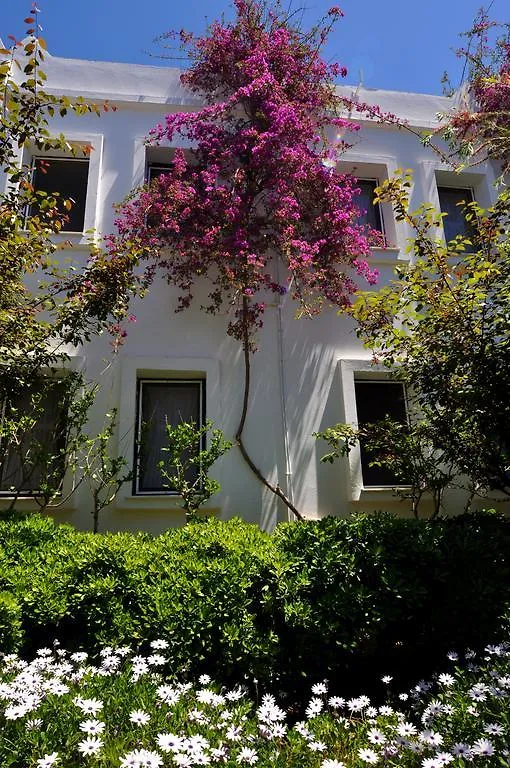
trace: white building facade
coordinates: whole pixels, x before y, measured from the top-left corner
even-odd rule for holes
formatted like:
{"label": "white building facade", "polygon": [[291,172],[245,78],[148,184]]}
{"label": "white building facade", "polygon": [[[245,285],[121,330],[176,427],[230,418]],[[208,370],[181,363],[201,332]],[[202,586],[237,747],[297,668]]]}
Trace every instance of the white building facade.
{"label": "white building facade", "polygon": [[[279,485],[306,519],[349,514],[355,511],[386,509],[406,514],[409,506],[395,497],[390,487],[363,467],[359,450],[333,465],[319,462],[326,448],[312,434],[338,422],[357,423],[374,404],[394,401],[397,411],[403,405],[395,382],[388,389],[387,374],[371,365],[371,355],[358,341],[352,321],[328,308],[316,319],[295,319],[296,306],[289,295],[281,298],[269,297],[264,324],[258,335],[258,350],[252,359],[252,387],[244,440],[253,460],[272,484]],[[242,410],[244,371],[241,345],[226,335],[227,316],[201,313],[200,285],[192,309],[175,314],[177,291],[158,278],[145,298],[133,302],[132,311],[137,321],[129,324],[126,341],[115,353],[106,334],[80,349],[70,349],[71,366],[82,371],[86,379],[101,384],[88,427],[92,433],[102,430],[105,414],[115,407],[119,414],[117,447],[135,471],[134,481],[123,485],[114,503],[102,513],[100,530],[145,530],[156,533],[185,521],[178,497],[136,466],[136,445],[144,409],[173,408],[210,420],[233,440]],[[55,118],[50,127],[73,142],[93,145],[89,161],[61,157],[68,184],[80,184],[81,209],[76,211],[76,231],[63,233],[61,239],[74,243],[70,256],[84,264],[89,253],[89,229],[98,235],[114,231],[114,205],[148,177],[151,168],[166,161],[169,148],[146,148],[145,136],[169,111],[199,109],[200,101],[181,87],[177,69],[64,59],[48,56],[44,65],[50,93],[80,96],[99,104],[107,101],[117,109],[100,116]],[[367,200],[375,186],[401,168],[413,168],[412,208],[426,201],[438,208],[453,205],[461,194],[470,194],[484,207],[494,200],[492,168],[481,164],[466,174],[455,174],[412,133],[389,126],[363,123],[355,144],[342,158],[341,167],[361,179]],[[287,508],[252,474],[235,446],[210,472],[223,486],[205,510],[224,519],[237,515],[270,530],[277,522],[289,519]],[[437,114],[451,110],[452,102],[448,97],[361,89],[356,96],[406,120],[417,131],[435,128]],[[371,264],[380,272],[380,285],[390,280],[397,262],[408,259],[407,242],[412,233],[394,219],[390,206],[382,204],[375,225],[382,228],[391,247],[372,251]],[[85,483],[53,515],[82,529],[92,528],[90,490]],[[32,498],[19,499],[17,507],[32,508]],[[452,511],[459,508],[455,498],[450,499]],[[352,97],[352,88],[342,87]]]}

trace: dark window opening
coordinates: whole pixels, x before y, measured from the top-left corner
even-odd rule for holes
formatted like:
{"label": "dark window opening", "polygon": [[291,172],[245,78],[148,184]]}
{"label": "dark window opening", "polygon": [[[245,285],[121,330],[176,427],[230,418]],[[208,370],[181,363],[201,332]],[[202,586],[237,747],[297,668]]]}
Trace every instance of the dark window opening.
{"label": "dark window opening", "polygon": [[375,189],[379,186],[379,182],[375,180],[363,180],[357,179],[356,186],[360,191],[353,200],[360,212],[357,218],[357,223],[361,226],[368,226],[375,231],[383,232],[381,213],[379,204],[374,204],[375,193]]}
{"label": "dark window opening", "polygon": [[466,221],[465,214],[465,206],[474,201],[471,189],[467,188],[457,188],[438,186],[438,192],[441,212],[447,215],[442,218],[445,237],[447,243],[459,236],[472,240],[475,234],[475,228],[471,222]]}
{"label": "dark window opening", "polygon": [[171,163],[157,163],[149,163],[147,169],[147,181],[150,182],[162,175],[169,172],[173,167]]}
{"label": "dark window opening", "polygon": [[[201,380],[187,381],[174,380],[168,381],[139,380],[137,425],[138,424],[135,488],[135,493],[172,493],[173,489],[169,487],[167,482],[161,473],[160,462],[167,460],[168,454],[163,450],[168,444],[166,424],[175,426],[182,422],[193,422],[200,426],[204,423],[204,414],[205,382]],[[190,468],[188,480],[192,483],[196,478],[197,469]]]}
{"label": "dark window opening", "polygon": [[50,483],[52,487],[58,487],[62,481],[65,469],[66,422],[65,387],[63,381],[55,381],[40,394],[34,393],[33,389],[27,389],[3,403],[1,416],[4,428],[8,421],[26,420],[26,427],[20,428],[13,439],[9,440],[8,431],[0,437],[0,492],[5,495],[14,492],[32,496],[39,491],[43,483]]}
{"label": "dark window opening", "polygon": [[[359,427],[376,423],[387,418],[402,424],[407,424],[407,414],[404,385],[400,383],[385,381],[355,381],[355,394],[358,423]],[[380,466],[370,466],[370,462],[376,458],[374,454],[366,449],[361,441],[360,447],[363,482],[364,486],[387,486],[404,485],[402,479],[397,479],[390,469]]]}
{"label": "dark window opening", "polygon": [[[34,166],[32,183],[36,191],[43,192],[50,196],[58,193],[58,203],[57,208],[60,214],[66,215],[67,219],[63,224],[62,231],[77,232],[83,232],[84,226],[89,164],[88,160],[74,158],[70,159],[46,157],[39,157],[34,159]],[[37,215],[38,205],[31,205],[29,216]],[[70,210],[65,209],[64,200],[69,200],[73,203]]]}

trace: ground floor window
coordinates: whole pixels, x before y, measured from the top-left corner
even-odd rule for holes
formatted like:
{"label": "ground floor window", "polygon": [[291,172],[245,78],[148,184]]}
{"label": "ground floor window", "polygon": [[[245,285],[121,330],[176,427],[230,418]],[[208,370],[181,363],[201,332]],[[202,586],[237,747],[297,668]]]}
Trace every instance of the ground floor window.
{"label": "ground floor window", "polygon": [[[407,415],[405,391],[404,385],[400,382],[379,380],[355,380],[355,393],[358,427],[376,423],[386,417],[403,424],[407,423]],[[360,446],[363,487],[378,487],[402,485],[402,480],[398,480],[390,470],[384,467],[369,465],[376,457],[364,447],[362,441]]]}
{"label": "ground floor window", "polygon": [[203,424],[205,417],[205,380],[168,380],[138,379],[138,390],[137,437],[135,464],[135,485],[134,492],[140,494],[170,494],[174,492],[161,474],[160,463],[166,459],[164,448],[168,445],[167,424],[175,426],[181,422],[193,422],[199,425]]}
{"label": "ground floor window", "polygon": [[61,482],[65,469],[66,423],[66,388],[63,380],[49,380],[42,378],[38,385],[25,388],[16,393],[7,395],[1,404],[0,431],[0,493],[7,495],[17,494],[33,495],[40,491],[43,484],[49,483],[54,487]]}

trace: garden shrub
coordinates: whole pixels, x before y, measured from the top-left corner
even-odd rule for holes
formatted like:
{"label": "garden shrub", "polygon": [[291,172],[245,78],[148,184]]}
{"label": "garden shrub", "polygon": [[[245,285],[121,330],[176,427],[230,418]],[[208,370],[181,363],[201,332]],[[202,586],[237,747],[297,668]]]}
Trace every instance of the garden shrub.
{"label": "garden shrub", "polygon": [[273,535],[282,566],[277,594],[279,624],[276,630],[280,638],[280,656],[277,665],[287,686],[300,669],[303,687],[324,676],[337,685],[358,687],[375,676],[398,670],[402,678],[429,674],[450,648],[479,647],[496,634],[510,597],[510,521],[494,513],[482,513],[429,521],[399,518],[382,513],[374,515],[355,515],[348,519],[334,518],[279,526]]}
{"label": "garden shrub", "polygon": [[[183,529],[172,530],[156,538],[143,534],[119,534],[91,535],[35,518],[28,518],[18,523],[0,526],[0,550],[3,554],[0,567],[0,589],[20,599],[24,638],[16,646],[30,652],[56,638],[68,648],[83,648],[94,653],[101,644],[142,643],[156,637],[165,637],[171,646],[176,667],[182,670],[192,666],[195,671],[211,667],[222,678],[236,677],[240,669],[255,672],[270,669],[275,640],[270,630],[270,616],[264,614],[264,586],[270,579],[271,541],[260,529],[237,520],[224,525],[216,521],[192,524]],[[42,532],[40,546],[35,545],[32,527]]]}
{"label": "garden shrub", "polygon": [[427,675],[450,648],[480,647],[497,634],[501,618],[510,603],[510,521],[496,514],[474,514],[436,521],[406,520],[382,513],[279,525],[271,536],[240,520],[196,522],[156,537],[141,533],[91,535],[36,516],[0,524],[0,650],[28,653],[56,638],[69,650],[83,648],[94,655],[102,645],[139,645],[143,650],[152,639],[163,638],[168,644],[174,670],[180,674],[209,673],[225,684],[256,677],[260,682],[299,697],[312,683],[325,678],[348,693],[398,669],[403,680]]}

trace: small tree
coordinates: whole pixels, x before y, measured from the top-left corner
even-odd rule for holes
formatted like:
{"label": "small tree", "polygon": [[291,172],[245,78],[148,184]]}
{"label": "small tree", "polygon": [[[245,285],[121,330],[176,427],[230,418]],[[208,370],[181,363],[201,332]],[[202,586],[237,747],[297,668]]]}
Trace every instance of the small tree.
{"label": "small tree", "polygon": [[[232,447],[232,443],[225,440],[221,430],[212,428],[212,423],[209,419],[201,427],[194,423],[183,422],[174,426],[166,424],[168,445],[162,449],[167,455],[166,461],[161,461],[159,465],[162,476],[167,482],[169,487],[180,495],[187,522],[195,518],[199,508],[220,490],[220,484],[208,475],[209,470],[214,463]],[[204,448],[204,442],[209,432],[211,434],[209,446]]]}
{"label": "small tree", "polygon": [[85,440],[84,445],[80,453],[80,476],[86,480],[91,491],[93,503],[93,532],[97,533],[99,529],[99,520],[101,512],[114,501],[122,486],[133,479],[133,473],[128,467],[128,462],[125,456],[116,454],[113,445],[117,423],[117,409],[113,408],[106,416],[106,422],[101,432]]}
{"label": "small tree", "polygon": [[[406,384],[411,414],[410,424],[405,428],[393,422],[367,426],[360,432],[347,425],[337,425],[321,435],[335,449],[323,459],[328,460],[347,453],[360,438],[378,453],[377,462],[410,479],[414,511],[418,510],[425,489],[432,494],[436,515],[445,489],[454,485],[467,489],[467,508],[476,494],[483,496],[496,492],[510,497],[510,244],[507,236],[510,226],[510,192],[503,185],[494,206],[484,210],[474,202],[464,205],[464,215],[471,229],[471,236],[458,236],[446,244],[441,234],[443,216],[427,204],[413,212],[409,206],[410,173],[403,173],[381,185],[378,199],[391,202],[398,221],[406,222],[415,233],[409,247],[412,262],[397,269],[396,279],[378,292],[360,292],[350,311],[358,323],[358,334],[372,351],[376,361],[387,366],[394,377]],[[450,155],[434,145],[429,134],[424,140],[457,170],[488,160],[502,172],[499,184],[510,167],[510,48],[507,35],[490,46],[487,33],[495,26],[482,11],[469,35],[471,42],[460,54],[466,57],[470,73],[461,107],[442,117],[442,124],[435,134],[449,141]]]}
{"label": "small tree", "polygon": [[[18,476],[36,472],[40,483],[36,498],[44,508],[61,493],[63,471],[77,454],[80,432],[86,420],[85,406],[90,407],[92,390],[85,387],[86,393],[82,398],[83,380],[76,374],[55,381],[52,377],[65,366],[69,345],[80,345],[105,328],[118,335],[121,331],[119,322],[126,312],[129,298],[138,285],[132,270],[135,260],[130,253],[112,260],[108,251],[101,250],[91,241],[89,260],[84,268],[67,261],[67,267],[58,259],[60,247],[71,247],[59,237],[74,202],[55,193],[34,188],[32,164],[24,153],[31,149],[41,153],[64,152],[70,156],[94,151],[92,146],[76,146],[51,130],[50,121],[54,114],[100,114],[100,108],[80,98],[74,100],[45,91],[44,61],[46,44],[40,33],[37,8],[34,2],[27,18],[27,38],[20,43],[11,36],[12,49],[0,49],[0,166],[4,171],[6,183],[0,194],[0,395],[0,466],[4,467],[18,453]],[[59,445],[56,453],[39,441],[30,442],[30,434],[43,414],[45,401],[58,393],[65,418],[57,419],[59,435],[52,435],[51,446]],[[25,486],[29,480],[21,477]]]}
{"label": "small tree", "polygon": [[452,485],[455,477],[455,468],[451,461],[436,445],[435,436],[430,434],[430,427],[427,422],[415,420],[408,424],[401,424],[389,418],[385,418],[378,422],[365,425],[359,429],[347,424],[338,424],[314,435],[326,441],[332,450],[321,457],[321,461],[331,463],[341,457],[347,457],[355,446],[361,445],[371,457],[368,465],[384,467],[389,470],[395,479],[394,491],[396,496],[411,503],[411,509],[414,517],[419,518],[421,503],[424,496],[430,494],[432,501],[432,517],[437,517],[440,512],[445,490]]}

